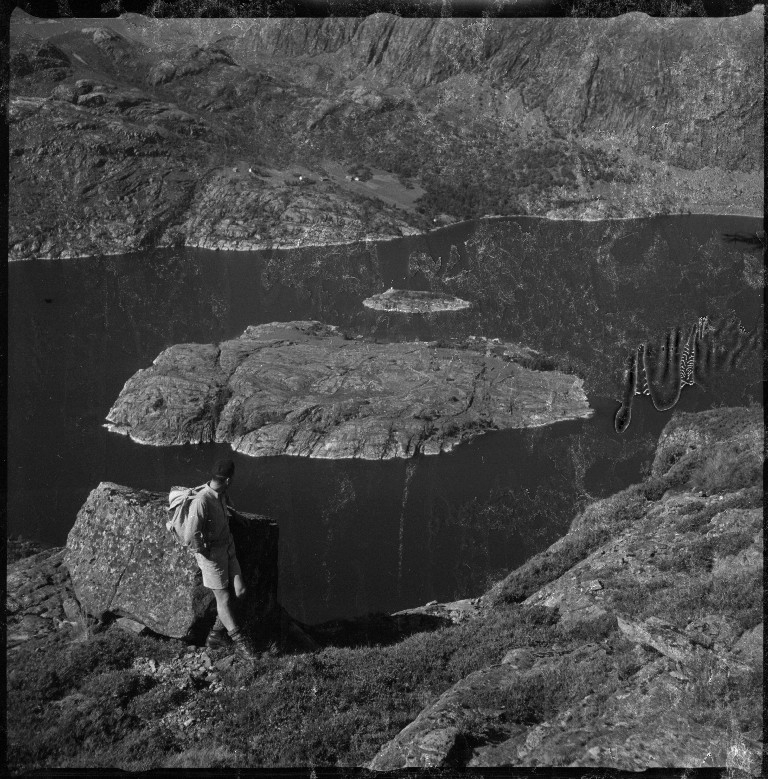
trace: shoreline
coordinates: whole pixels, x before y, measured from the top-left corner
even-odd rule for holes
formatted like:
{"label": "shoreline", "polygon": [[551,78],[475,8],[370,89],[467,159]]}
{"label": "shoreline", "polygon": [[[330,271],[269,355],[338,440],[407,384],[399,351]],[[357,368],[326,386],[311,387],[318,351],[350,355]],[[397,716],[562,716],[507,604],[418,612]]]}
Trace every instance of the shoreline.
{"label": "shoreline", "polygon": [[203,246],[198,243],[186,243],[179,245],[158,245],[138,250],[114,252],[110,251],[97,254],[70,255],[55,257],[44,257],[8,258],[8,263],[15,263],[35,261],[50,262],[120,256],[131,256],[147,251],[176,248],[193,249],[216,252],[237,252],[292,251],[298,249],[310,249],[337,246],[351,246],[357,244],[382,243],[409,238],[430,235],[438,231],[461,226],[469,223],[515,219],[538,219],[556,222],[599,222],[628,221],[666,217],[705,216],[746,218],[764,220],[765,214],[756,208],[727,212],[715,207],[700,206],[695,210],[677,213],[656,213],[627,216],[593,216],[585,214],[581,216],[557,215],[551,211],[545,214],[524,214],[488,215],[441,225],[425,231],[418,231],[397,236],[369,237],[347,240],[318,243],[289,243],[259,242],[245,248],[241,247]]}

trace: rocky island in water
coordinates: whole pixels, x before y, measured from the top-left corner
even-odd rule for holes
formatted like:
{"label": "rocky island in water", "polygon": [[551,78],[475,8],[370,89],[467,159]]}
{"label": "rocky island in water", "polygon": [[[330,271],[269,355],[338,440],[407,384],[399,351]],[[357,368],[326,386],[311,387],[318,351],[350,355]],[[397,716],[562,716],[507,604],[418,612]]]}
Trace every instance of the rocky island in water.
{"label": "rocky island in water", "polygon": [[363,305],[374,310],[412,314],[420,314],[463,310],[470,307],[471,303],[454,296],[432,291],[410,290],[398,290],[391,288],[385,292],[373,295],[363,301]]}
{"label": "rocky island in water", "polygon": [[108,429],[146,444],[229,443],[235,451],[254,456],[295,455],[322,458],[386,459],[449,451],[461,442],[489,431],[538,426],[592,415],[580,378],[554,370],[536,371],[519,364],[530,360],[531,351],[512,344],[496,344],[484,351],[425,342],[375,343],[363,338],[349,339],[335,327],[315,322],[288,322],[251,326],[238,338],[218,344],[184,344],[171,347],[157,357],[152,366],[131,376],[107,416]]}

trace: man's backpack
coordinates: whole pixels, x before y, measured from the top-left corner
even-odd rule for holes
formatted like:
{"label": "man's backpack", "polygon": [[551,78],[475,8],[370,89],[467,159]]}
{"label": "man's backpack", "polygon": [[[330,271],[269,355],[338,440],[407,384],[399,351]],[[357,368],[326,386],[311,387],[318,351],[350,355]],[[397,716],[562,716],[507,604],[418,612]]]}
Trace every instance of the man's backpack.
{"label": "man's backpack", "polygon": [[170,490],[168,511],[171,512],[171,517],[165,527],[174,534],[179,543],[196,551],[201,551],[199,539],[195,539],[187,521],[189,508],[193,499],[206,485],[204,484],[194,488],[181,487],[175,486]]}

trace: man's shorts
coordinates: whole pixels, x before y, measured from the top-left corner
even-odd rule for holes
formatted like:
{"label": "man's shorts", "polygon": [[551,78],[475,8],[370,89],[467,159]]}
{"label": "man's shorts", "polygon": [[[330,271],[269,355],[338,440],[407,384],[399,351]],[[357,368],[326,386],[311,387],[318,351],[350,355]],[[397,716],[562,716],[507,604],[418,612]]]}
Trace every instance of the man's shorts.
{"label": "man's shorts", "polygon": [[225,589],[229,586],[230,578],[242,573],[235,552],[234,543],[230,542],[229,546],[216,546],[211,548],[205,556],[199,553],[195,553],[196,560],[202,572],[204,586],[211,589]]}

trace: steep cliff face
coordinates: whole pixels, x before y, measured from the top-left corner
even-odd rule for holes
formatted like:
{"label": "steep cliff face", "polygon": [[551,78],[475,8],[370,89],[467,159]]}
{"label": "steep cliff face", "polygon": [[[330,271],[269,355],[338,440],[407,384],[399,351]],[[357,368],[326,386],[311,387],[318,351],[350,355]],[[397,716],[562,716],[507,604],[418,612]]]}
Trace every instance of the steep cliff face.
{"label": "steep cliff face", "polygon": [[11,24],[10,179],[10,254],[13,259],[91,255],[180,243],[211,248],[248,249],[358,241],[421,232],[442,223],[490,214],[530,214],[587,218],[701,211],[761,212],[763,150],[762,5],[749,14],[727,19],[653,19],[638,13],[611,19],[404,19],[383,13],[360,19],[154,20],[131,14],[94,24],[78,19],[38,22],[16,9]]}
{"label": "steep cliff face", "polygon": [[540,109],[553,128],[564,134],[610,136],[630,149],[692,169],[708,165],[747,170],[762,166],[762,73],[758,65],[762,46],[763,6],[758,6],[748,15],[714,21],[703,19],[654,19],[638,12],[611,19],[405,19],[383,13],[360,19],[258,20],[243,35],[237,54],[246,59],[249,53],[285,57],[321,57],[324,65],[348,76],[355,74],[373,78],[388,86],[399,84],[418,90],[463,74],[476,73],[495,83],[502,93],[519,93],[525,111]]}

